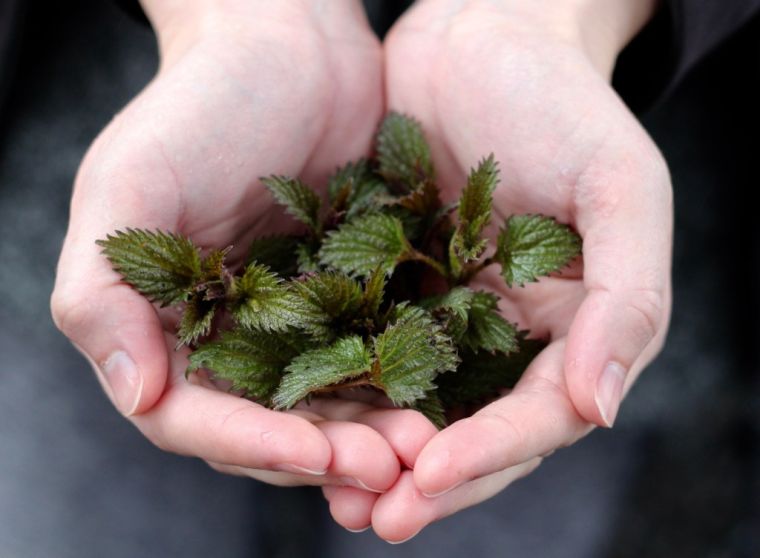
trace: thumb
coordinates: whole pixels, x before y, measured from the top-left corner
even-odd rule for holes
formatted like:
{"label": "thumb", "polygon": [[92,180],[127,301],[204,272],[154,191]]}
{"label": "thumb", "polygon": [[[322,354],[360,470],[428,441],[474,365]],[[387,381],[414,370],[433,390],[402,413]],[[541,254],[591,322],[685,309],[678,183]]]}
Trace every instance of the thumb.
{"label": "thumb", "polygon": [[[589,422],[602,426],[612,427],[625,391],[642,369],[661,349],[667,328],[670,305],[670,268],[672,237],[672,196],[667,170],[663,162],[642,173],[624,177],[587,172],[578,187],[592,203],[578,205],[577,225],[584,239],[584,283],[587,293],[570,327],[564,365],[569,394],[578,413]],[[614,185],[596,188],[601,182]]]}
{"label": "thumb", "polygon": [[143,413],[150,409],[162,395],[167,381],[169,363],[161,321],[152,304],[121,280],[95,242],[117,228],[129,225],[153,227],[170,225],[153,218],[140,216],[142,204],[138,201],[129,202],[140,194],[126,194],[127,188],[121,189],[119,203],[109,203],[110,195],[107,191],[88,191],[87,184],[78,184],[72,203],[70,224],[59,261],[54,289],[51,298],[51,314],[56,325],[86,357],[95,370],[103,388],[119,411],[127,416]]}

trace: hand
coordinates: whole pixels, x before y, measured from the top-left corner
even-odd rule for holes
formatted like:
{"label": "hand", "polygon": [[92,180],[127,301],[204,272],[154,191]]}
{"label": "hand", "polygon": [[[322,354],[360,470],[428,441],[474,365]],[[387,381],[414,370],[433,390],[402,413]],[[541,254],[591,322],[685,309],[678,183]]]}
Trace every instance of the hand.
{"label": "hand", "polygon": [[162,59],[159,74],[113,121],[95,141],[78,171],[71,209],[71,220],[60,260],[51,311],[58,326],[89,359],[114,404],[154,443],[165,450],[201,457],[219,469],[259,477],[278,484],[339,482],[345,476],[378,491],[388,488],[399,474],[396,453],[406,447],[392,448],[373,427],[391,438],[396,429],[413,427],[421,417],[409,413],[391,414],[337,401],[315,411],[272,412],[249,401],[216,390],[201,377],[184,381],[185,353],[173,352],[176,315],[160,311],[120,280],[94,242],[117,229],[132,227],[178,231],[205,247],[237,246],[230,258],[240,261],[252,236],[286,226],[257,178],[272,173],[299,175],[318,185],[336,166],[367,151],[382,111],[381,54],[377,40],[368,28],[358,1],[341,0],[320,6],[310,2],[169,2],[157,0],[143,3],[158,34]]}
{"label": "hand", "polygon": [[434,436],[391,490],[382,495],[355,495],[350,489],[326,488],[333,515],[340,523],[348,509],[388,541],[403,541],[434,520],[484,500],[535,468],[546,455],[588,433],[593,425],[612,426],[623,394],[662,346],[669,318],[672,197],[667,168],[655,145],[607,83],[617,52],[647,19],[646,2],[558,2],[549,11],[542,2],[428,0],[417,3],[392,31],[386,41],[386,82],[389,107],[418,117],[431,142],[435,164],[447,197],[454,199],[465,183],[467,170],[492,151],[500,162],[503,178],[493,204],[501,219],[515,213],[543,213],[575,226],[583,238],[584,261],[572,269],[524,288],[506,289],[495,268],[477,278],[482,286],[501,293],[503,314],[539,336],[548,335],[552,340],[510,393]]}

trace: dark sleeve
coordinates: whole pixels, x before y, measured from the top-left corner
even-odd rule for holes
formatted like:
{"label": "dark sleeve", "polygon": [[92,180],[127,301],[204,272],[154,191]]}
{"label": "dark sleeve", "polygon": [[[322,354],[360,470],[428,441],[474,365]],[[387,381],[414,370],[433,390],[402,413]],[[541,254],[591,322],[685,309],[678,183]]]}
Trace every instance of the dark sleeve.
{"label": "dark sleeve", "polygon": [[0,0],[0,110],[2,110],[3,103],[12,82],[12,78],[15,65],[15,60],[17,49],[16,43],[18,38],[20,26],[21,14],[21,9],[17,0]]}
{"label": "dark sleeve", "polygon": [[612,83],[633,110],[642,110],[665,98],[697,62],[729,36],[749,21],[760,8],[760,0],[663,0],[663,4],[654,18],[620,55]]}
{"label": "dark sleeve", "polygon": [[142,24],[148,25],[150,24],[138,0],[115,0],[115,3],[125,12],[131,17]]}

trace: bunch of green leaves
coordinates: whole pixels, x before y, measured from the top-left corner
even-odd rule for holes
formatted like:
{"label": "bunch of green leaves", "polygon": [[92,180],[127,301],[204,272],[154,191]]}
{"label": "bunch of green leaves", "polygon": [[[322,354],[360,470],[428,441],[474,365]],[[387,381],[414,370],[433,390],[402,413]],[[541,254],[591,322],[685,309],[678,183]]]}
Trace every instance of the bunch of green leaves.
{"label": "bunch of green leaves", "polygon": [[[169,232],[125,229],[98,241],[106,257],[127,282],[152,301],[182,308],[178,332],[179,345],[191,346],[189,373],[202,368],[231,383],[232,389],[273,408],[286,409],[312,396],[360,386],[381,391],[396,405],[418,409],[442,427],[448,409],[479,403],[496,394],[500,388],[513,386],[544,342],[529,339],[499,313],[497,295],[468,286],[485,267],[499,264],[506,286],[521,285],[560,270],[580,253],[581,241],[576,233],[548,216],[514,215],[503,223],[490,256],[486,231],[491,222],[493,194],[499,182],[499,168],[492,154],[472,169],[457,204],[444,205],[440,196],[429,148],[418,122],[406,116],[390,112],[378,131],[375,157],[346,164],[330,179],[325,198],[296,178],[275,175],[261,180],[273,197],[298,224],[294,234],[265,236],[253,241],[244,265],[227,264],[229,249],[202,250],[184,236]],[[225,330],[214,325],[222,322],[235,324]]]}

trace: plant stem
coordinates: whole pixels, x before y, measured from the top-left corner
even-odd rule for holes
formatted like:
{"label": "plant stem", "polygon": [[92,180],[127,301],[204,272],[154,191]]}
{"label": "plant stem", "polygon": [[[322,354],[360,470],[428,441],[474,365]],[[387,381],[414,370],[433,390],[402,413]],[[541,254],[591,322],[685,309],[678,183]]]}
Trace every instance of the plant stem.
{"label": "plant stem", "polygon": [[495,263],[493,257],[488,257],[474,265],[470,264],[466,264],[464,269],[458,281],[458,284],[466,284],[476,275],[486,267],[494,263]]}
{"label": "plant stem", "polygon": [[417,261],[425,264],[433,269],[443,277],[448,279],[448,274],[446,269],[443,264],[432,258],[414,249],[403,259],[406,260]]}
{"label": "plant stem", "polygon": [[357,387],[361,387],[370,386],[371,384],[370,380],[365,377],[360,377],[360,378],[342,383],[323,387],[315,390],[311,393],[316,394],[332,393],[344,389],[348,389]]}

